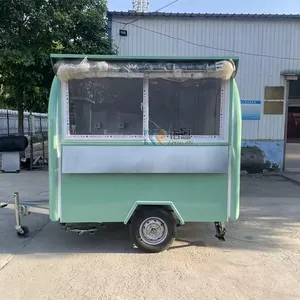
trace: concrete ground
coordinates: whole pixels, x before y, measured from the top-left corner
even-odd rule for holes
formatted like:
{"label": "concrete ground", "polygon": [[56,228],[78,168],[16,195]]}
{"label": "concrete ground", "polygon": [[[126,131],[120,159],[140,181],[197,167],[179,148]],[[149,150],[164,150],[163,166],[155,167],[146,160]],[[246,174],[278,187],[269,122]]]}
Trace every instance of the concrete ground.
{"label": "concrete ground", "polygon": [[[226,242],[220,242],[214,238],[214,229],[212,224],[189,224],[181,228],[176,242],[170,250],[159,254],[144,254],[132,248],[127,228],[119,223],[98,232],[94,236],[86,235],[80,236],[62,231],[58,224],[49,222],[47,216],[39,215],[31,215],[23,219],[24,223],[30,227],[31,237],[24,239],[17,238],[15,233],[13,212],[6,209],[0,210],[0,300],[58,300],[117,299],[124,300],[213,299],[244,299],[279,300],[300,299],[300,187],[284,178],[278,176],[266,177],[248,177],[242,177],[241,215],[239,221],[227,225],[228,232]],[[22,200],[47,200],[48,177],[45,171],[24,171],[19,174],[0,174],[0,202],[8,198],[15,190],[19,191]]]}
{"label": "concrete ground", "polygon": [[284,177],[295,183],[300,184],[300,172],[284,172],[282,173],[283,177]]}

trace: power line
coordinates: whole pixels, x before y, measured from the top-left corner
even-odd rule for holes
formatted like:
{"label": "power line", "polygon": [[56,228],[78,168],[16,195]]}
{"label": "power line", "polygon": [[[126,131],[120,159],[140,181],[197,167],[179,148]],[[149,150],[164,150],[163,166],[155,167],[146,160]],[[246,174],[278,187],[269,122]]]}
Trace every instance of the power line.
{"label": "power line", "polygon": [[[175,0],[167,4],[155,11],[155,12],[159,12],[164,9],[170,6],[179,1],[180,0]],[[122,29],[123,30],[124,30],[126,26],[134,23],[143,18],[143,16],[140,17],[134,20],[130,21],[126,23],[123,23],[124,25]],[[123,36],[120,36],[118,44],[117,49],[119,49],[120,44],[122,37]]]}
{"label": "power line", "polygon": [[[180,38],[169,35],[162,32],[157,31],[150,29],[134,24],[128,24],[129,25],[139,28],[143,30],[167,37],[171,39],[181,41],[194,46],[201,47],[209,49],[223,51],[228,52],[245,55],[251,56],[262,57],[278,59],[289,60],[296,61],[300,61],[300,58],[294,58],[284,57],[272,55],[253,53],[249,52],[237,51],[232,49],[228,49],[211,46],[210,46],[203,44],[199,44]],[[113,20],[111,21],[120,24],[127,24],[127,23],[120,22],[118,21]],[[119,45],[118,48],[119,50]]]}
{"label": "power line", "polygon": [[[154,12],[159,12],[164,9],[170,6],[179,1],[180,0],[175,0],[165,5],[159,9]],[[133,23],[143,18],[143,16],[140,17],[132,21],[127,22],[126,25],[132,24]]]}

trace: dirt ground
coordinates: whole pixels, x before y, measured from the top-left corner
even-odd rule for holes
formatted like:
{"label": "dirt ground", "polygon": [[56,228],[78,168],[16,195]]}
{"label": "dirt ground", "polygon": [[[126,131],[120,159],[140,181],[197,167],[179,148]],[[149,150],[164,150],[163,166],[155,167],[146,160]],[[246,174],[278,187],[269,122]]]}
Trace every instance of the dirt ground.
{"label": "dirt ground", "polygon": [[[31,233],[30,238],[22,239],[16,237],[14,226],[14,216],[12,210],[0,209],[0,299],[7,300],[84,300],[117,299],[121,300],[218,299],[239,300],[244,299],[279,300],[300,299],[300,186],[277,175],[267,177],[242,177],[241,215],[239,221],[227,225],[228,232],[226,242],[215,240],[213,224],[188,224],[180,229],[178,239],[170,250],[159,254],[144,254],[133,248],[129,238],[128,228],[121,224],[111,225],[93,235],[78,235],[62,231],[58,224],[49,222],[47,216],[33,214],[23,219],[24,223],[30,227]],[[24,171],[19,174],[0,174],[0,202],[6,200],[12,192],[19,191],[22,200],[48,200],[48,180],[46,171]]]}

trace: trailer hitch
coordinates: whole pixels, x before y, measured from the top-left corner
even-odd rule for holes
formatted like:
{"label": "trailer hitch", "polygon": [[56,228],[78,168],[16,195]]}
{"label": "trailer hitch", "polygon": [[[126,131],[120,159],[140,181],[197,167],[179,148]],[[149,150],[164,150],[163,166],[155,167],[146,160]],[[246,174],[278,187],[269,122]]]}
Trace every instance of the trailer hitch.
{"label": "trailer hitch", "polygon": [[221,222],[214,222],[216,231],[215,237],[218,239],[222,241],[225,241],[225,238],[224,237],[226,233],[227,232],[223,223]]}

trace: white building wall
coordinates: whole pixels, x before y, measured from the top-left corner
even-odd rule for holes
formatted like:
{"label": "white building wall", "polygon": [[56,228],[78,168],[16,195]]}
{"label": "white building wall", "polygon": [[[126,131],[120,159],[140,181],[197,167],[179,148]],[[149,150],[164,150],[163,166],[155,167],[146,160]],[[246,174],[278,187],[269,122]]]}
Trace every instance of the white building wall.
{"label": "white building wall", "polygon": [[[280,74],[284,71],[300,70],[300,54],[300,19],[246,18],[223,18],[153,17],[143,17],[131,24],[123,25],[139,17],[123,16],[113,16],[111,34],[120,55],[128,56],[238,56],[240,60],[237,81],[239,85],[241,100],[264,100],[264,86],[284,86],[284,81]],[[243,121],[243,140],[284,140],[285,115],[263,115],[263,104],[260,121]],[[128,35],[124,37],[119,36],[119,29],[126,29]]]}

